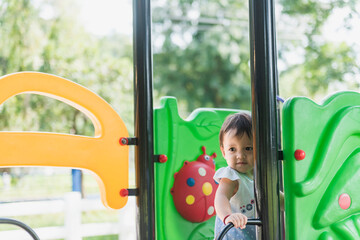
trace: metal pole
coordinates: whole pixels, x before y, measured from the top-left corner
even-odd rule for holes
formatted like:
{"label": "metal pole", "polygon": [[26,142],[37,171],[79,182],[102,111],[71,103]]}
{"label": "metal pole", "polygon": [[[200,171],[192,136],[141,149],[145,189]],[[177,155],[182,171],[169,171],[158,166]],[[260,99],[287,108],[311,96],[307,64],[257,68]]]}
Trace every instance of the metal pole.
{"label": "metal pole", "polygon": [[137,239],[155,239],[154,181],[153,150],[153,121],[152,82],[152,62],[151,39],[151,11],[150,0],[133,0],[133,18],[134,64],[135,120],[135,135],[138,139],[138,143],[135,149],[136,183],[139,193],[137,197]]}
{"label": "metal pole", "polygon": [[276,99],[278,88],[277,81],[276,46],[275,29],[274,6],[273,0],[249,0],[250,16],[250,33],[251,65],[252,99],[252,112],[254,131],[254,156],[256,161],[255,166],[255,180],[258,210],[258,214],[262,222],[262,226],[258,228],[259,234],[259,239],[270,240],[276,240],[281,239],[280,222],[279,188],[278,163],[278,125]]}

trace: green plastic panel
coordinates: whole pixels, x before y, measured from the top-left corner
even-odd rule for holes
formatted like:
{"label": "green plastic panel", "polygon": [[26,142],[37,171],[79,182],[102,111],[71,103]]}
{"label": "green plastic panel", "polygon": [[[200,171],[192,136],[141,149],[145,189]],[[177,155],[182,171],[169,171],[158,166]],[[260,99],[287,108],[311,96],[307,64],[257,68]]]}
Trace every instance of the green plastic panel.
{"label": "green plastic panel", "polygon": [[[321,106],[308,99],[303,97],[292,98],[285,103],[283,109],[283,129],[284,163],[285,209],[286,221],[286,239],[291,240],[309,239],[314,240],[360,240],[360,234],[360,109],[360,94],[355,92],[339,92],[326,99]],[[295,158],[295,150],[301,150],[305,152],[305,157],[302,161]]]}
{"label": "green plastic panel", "polygon": [[154,124],[155,154],[166,154],[169,160],[165,163],[155,163],[155,200],[156,222],[156,239],[161,240],[188,240],[213,239],[214,235],[213,231],[215,216],[204,222],[198,223],[193,223],[186,220],[179,214],[175,207],[173,199],[170,191],[174,183],[174,174],[180,170],[186,160],[190,162],[194,161],[203,153],[201,149],[202,145],[206,147],[206,153],[210,155],[215,152],[217,156],[215,160],[216,169],[227,165],[222,156],[219,147],[218,135],[222,124],[227,115],[237,112],[240,110],[222,109],[197,109],[185,120],[179,116],[176,98],[171,97],[165,97],[161,99],[161,106],[154,110]]}

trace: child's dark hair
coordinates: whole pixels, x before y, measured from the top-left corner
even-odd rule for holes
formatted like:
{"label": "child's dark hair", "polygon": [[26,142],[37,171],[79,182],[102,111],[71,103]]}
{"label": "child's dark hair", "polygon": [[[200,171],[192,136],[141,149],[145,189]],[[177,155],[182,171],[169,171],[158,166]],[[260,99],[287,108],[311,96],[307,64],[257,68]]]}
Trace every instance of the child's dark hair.
{"label": "child's dark hair", "polygon": [[245,132],[247,134],[250,139],[252,139],[252,120],[250,115],[242,112],[243,113],[236,113],[228,116],[225,120],[220,130],[219,136],[220,146],[223,146],[223,138],[225,134],[226,133],[233,129],[237,130],[236,131],[236,135],[238,136],[242,136]]}

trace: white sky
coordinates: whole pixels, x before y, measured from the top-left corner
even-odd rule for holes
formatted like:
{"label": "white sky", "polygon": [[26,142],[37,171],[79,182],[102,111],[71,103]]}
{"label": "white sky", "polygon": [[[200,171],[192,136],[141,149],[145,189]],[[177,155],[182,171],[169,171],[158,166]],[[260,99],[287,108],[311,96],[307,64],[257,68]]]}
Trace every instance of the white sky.
{"label": "white sky", "polygon": [[84,24],[85,27],[88,31],[97,35],[104,35],[108,34],[112,32],[122,33],[130,35],[132,34],[132,0],[78,0],[79,4],[81,5],[80,10],[80,19]]}
{"label": "white sky", "polygon": [[[329,18],[327,22],[324,27],[324,31],[323,33],[325,37],[329,40],[336,41],[340,41],[338,42],[344,41],[351,44],[359,44],[360,38],[360,23],[359,25],[360,20],[359,16],[354,16],[354,17],[350,23],[350,26],[353,28],[350,30],[348,30],[343,27],[344,22],[349,10],[345,8],[343,9],[336,9]],[[360,5],[358,4],[357,8],[360,10]]]}

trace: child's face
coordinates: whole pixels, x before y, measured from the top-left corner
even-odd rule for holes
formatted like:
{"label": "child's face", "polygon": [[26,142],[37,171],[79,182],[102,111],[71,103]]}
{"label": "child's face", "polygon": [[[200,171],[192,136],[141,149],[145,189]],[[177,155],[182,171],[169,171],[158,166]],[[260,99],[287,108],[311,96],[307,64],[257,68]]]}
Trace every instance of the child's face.
{"label": "child's face", "polygon": [[221,150],[224,158],[226,159],[228,166],[242,173],[247,173],[251,174],[254,166],[253,151],[253,144],[251,140],[245,132],[241,137],[235,135],[237,130],[233,129],[223,135],[223,146],[221,146]]}

